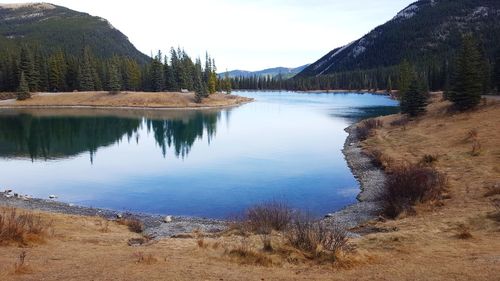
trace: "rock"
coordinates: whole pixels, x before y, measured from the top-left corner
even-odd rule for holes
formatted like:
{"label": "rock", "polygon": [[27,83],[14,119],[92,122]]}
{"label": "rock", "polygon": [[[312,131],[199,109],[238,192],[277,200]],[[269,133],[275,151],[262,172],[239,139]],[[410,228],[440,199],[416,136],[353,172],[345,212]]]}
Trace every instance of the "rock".
{"label": "rock", "polygon": [[59,198],[55,195],[49,195],[49,199],[54,199]]}
{"label": "rock", "polygon": [[12,192],[14,190],[10,189],[7,189],[3,192],[7,194]]}
{"label": "rock", "polygon": [[334,216],[335,215],[330,213],[328,214],[327,214],[323,217],[326,218],[330,218]]}
{"label": "rock", "polygon": [[163,220],[164,223],[168,223],[172,222],[172,216],[166,216]]}
{"label": "rock", "polygon": [[14,196],[11,194],[5,194],[4,196],[7,198],[11,198]]}
{"label": "rock", "polygon": [[118,219],[122,219],[123,217],[123,215],[119,213],[117,214],[116,215],[117,220]]}

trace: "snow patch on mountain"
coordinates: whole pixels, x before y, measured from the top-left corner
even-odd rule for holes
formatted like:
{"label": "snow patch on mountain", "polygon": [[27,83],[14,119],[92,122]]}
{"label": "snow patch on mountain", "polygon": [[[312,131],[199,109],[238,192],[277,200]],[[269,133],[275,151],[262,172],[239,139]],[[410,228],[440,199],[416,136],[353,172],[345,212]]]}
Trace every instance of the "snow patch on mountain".
{"label": "snow patch on mountain", "polygon": [[51,10],[56,8],[57,7],[53,5],[48,3],[24,3],[10,4],[6,4],[0,3],[0,9],[8,9],[15,10],[24,8],[28,8],[36,10]]}
{"label": "snow patch on mountain", "polygon": [[419,8],[419,6],[415,4],[414,4],[412,5],[411,5],[406,8],[398,13],[393,19],[393,20],[400,19],[409,19],[413,17],[418,12]]}

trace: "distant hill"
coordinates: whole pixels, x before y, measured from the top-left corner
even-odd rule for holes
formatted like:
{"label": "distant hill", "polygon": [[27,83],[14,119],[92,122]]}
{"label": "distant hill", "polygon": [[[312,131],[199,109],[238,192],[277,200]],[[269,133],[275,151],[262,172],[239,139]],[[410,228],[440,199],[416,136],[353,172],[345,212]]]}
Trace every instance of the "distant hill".
{"label": "distant hill", "polygon": [[46,3],[27,3],[25,4],[0,4],[0,48],[14,48],[21,43],[32,45],[37,45],[45,51],[50,52],[60,49],[69,54],[76,55],[81,53],[83,46],[89,46],[97,57],[108,58],[114,55],[126,56],[142,63],[148,61],[148,57],[135,48],[125,35],[111,25],[106,19],[71,10],[67,8]]}
{"label": "distant hill", "polygon": [[[308,66],[308,64],[296,68],[292,68],[280,67],[266,69],[258,71],[253,71],[238,70],[228,71],[229,76],[230,78],[241,77],[252,77],[256,76],[259,77],[266,76],[275,77],[281,74],[284,79],[290,78],[300,72]],[[218,74],[222,77],[227,73],[225,72]]]}
{"label": "distant hill", "polygon": [[365,36],[342,47],[333,50],[306,68],[295,77],[303,78],[327,75],[342,72],[365,70],[388,67],[399,64],[404,58],[415,64],[427,66],[446,63],[456,51],[460,45],[461,35],[469,32],[479,39],[487,57],[491,59],[500,45],[500,0],[421,0],[410,5],[397,14],[392,20],[376,28]]}

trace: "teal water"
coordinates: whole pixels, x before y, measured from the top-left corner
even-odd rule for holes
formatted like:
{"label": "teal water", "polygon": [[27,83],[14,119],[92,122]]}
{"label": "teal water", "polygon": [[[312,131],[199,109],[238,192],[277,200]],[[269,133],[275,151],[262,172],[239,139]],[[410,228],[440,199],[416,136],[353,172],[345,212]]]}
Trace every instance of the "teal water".
{"label": "teal water", "polygon": [[361,118],[397,112],[397,103],[384,96],[365,94],[301,94],[289,92],[239,92],[238,94],[255,98],[255,102],[231,109],[146,111],[138,110],[58,109],[48,110],[0,110],[0,189],[10,188],[19,193],[45,198],[50,194],[58,195],[60,201],[88,206],[149,213],[223,218],[237,214],[250,205],[269,200],[282,200],[294,207],[304,209],[318,215],[337,210],[356,201],[355,197],[359,191],[358,184],[347,166],[341,150],[347,135],[343,129]]}

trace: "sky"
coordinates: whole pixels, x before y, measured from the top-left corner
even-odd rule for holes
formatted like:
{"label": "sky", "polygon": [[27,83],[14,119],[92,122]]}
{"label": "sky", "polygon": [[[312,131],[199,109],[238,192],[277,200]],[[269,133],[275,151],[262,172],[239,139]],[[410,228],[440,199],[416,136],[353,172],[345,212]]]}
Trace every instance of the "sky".
{"label": "sky", "polygon": [[[136,47],[145,54],[155,53],[159,50],[168,51],[171,46],[182,46],[191,57],[204,56],[206,51],[214,57],[219,71],[238,69],[253,71],[277,66],[294,67],[314,62],[331,50],[344,45],[363,36],[377,26],[386,22],[415,0],[261,0],[133,0],[51,0],[47,2],[107,19],[116,28],[123,32]],[[23,3],[27,0],[7,0],[0,3]]]}

